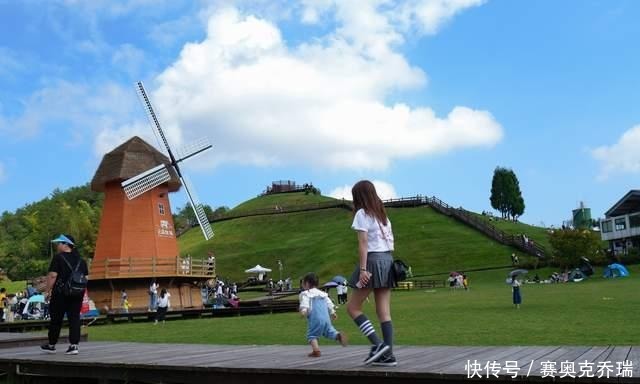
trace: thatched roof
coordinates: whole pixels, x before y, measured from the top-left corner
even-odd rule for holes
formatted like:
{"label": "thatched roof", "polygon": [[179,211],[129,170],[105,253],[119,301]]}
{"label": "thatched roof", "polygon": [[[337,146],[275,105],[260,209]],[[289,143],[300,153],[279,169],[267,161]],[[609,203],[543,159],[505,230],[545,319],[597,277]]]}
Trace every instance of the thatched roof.
{"label": "thatched roof", "polygon": [[[114,181],[123,181],[128,179],[161,164],[170,164],[170,159],[139,137],[135,136],[119,146],[109,153],[105,154],[91,182],[91,189],[99,192],[103,192],[106,183]],[[171,167],[169,170],[172,177],[168,183],[169,191],[177,191],[181,185],[175,170]]]}

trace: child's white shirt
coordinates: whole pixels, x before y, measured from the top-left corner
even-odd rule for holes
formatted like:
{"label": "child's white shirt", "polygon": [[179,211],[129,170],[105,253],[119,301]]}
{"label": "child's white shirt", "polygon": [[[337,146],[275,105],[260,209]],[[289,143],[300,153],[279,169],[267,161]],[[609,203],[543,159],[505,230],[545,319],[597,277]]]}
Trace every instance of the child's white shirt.
{"label": "child's white shirt", "polygon": [[312,311],[311,304],[311,299],[318,297],[324,298],[328,309],[331,315],[335,315],[335,308],[334,304],[326,292],[324,292],[316,288],[312,288],[301,292],[299,296],[300,302],[299,310],[303,313],[308,313]]}

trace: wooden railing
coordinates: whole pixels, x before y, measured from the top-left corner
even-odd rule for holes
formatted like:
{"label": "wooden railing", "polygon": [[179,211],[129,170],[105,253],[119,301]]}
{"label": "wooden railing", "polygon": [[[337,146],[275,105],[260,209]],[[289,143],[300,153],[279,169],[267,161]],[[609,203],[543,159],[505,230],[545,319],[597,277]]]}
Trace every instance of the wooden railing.
{"label": "wooden railing", "polygon": [[422,199],[432,208],[446,215],[453,217],[462,222],[485,234],[487,236],[503,244],[515,247],[529,254],[540,258],[544,258],[547,252],[545,248],[537,244],[529,242],[524,242],[521,236],[514,235],[504,232],[486,221],[481,219],[476,215],[462,208],[454,208],[435,197],[426,197]]}
{"label": "wooden railing", "polygon": [[215,265],[211,264],[205,259],[195,259],[179,257],[132,257],[130,258],[110,258],[99,261],[92,261],[90,269],[90,279],[113,278],[180,276],[211,277],[215,277]]}
{"label": "wooden railing", "polygon": [[214,216],[211,218],[211,222],[216,222],[245,217],[268,215],[288,213],[308,211],[336,208],[345,208],[351,210],[353,209],[352,202],[345,200],[337,200],[324,202],[290,206],[285,206],[275,205],[271,208],[253,209],[255,210],[246,211],[232,212]]}

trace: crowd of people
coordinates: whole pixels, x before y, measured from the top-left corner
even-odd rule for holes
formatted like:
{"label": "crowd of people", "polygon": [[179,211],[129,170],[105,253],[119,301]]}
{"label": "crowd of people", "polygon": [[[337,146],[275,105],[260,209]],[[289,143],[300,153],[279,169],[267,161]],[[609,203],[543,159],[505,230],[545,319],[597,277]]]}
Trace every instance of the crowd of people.
{"label": "crowd of people", "polygon": [[450,289],[461,288],[465,289],[463,290],[468,290],[469,284],[468,278],[466,274],[463,273],[453,272],[449,275],[447,281]]}
{"label": "crowd of people", "polygon": [[48,319],[48,313],[49,303],[42,298],[42,300],[36,300],[29,302],[30,297],[41,295],[31,286],[22,291],[14,293],[8,293],[5,287],[0,288],[0,322],[12,322],[16,320],[31,319],[29,320],[42,319]]}

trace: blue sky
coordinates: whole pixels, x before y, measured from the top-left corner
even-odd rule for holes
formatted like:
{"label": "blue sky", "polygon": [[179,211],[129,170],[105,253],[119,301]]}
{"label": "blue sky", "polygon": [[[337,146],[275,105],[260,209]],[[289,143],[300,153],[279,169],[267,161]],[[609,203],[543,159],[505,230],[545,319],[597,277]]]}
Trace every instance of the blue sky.
{"label": "blue sky", "polygon": [[[206,135],[215,149],[186,163],[186,169],[202,201],[213,206],[233,206],[260,193],[272,180],[293,179],[300,183],[312,182],[326,194],[341,195],[358,179],[377,180],[382,193],[387,196],[434,195],[451,204],[478,211],[490,209],[489,190],[495,166],[511,167],[519,178],[526,206],[523,222],[559,226],[583,200],[597,218],[630,189],[638,188],[640,169],[640,74],[640,25],[637,21],[639,1],[588,1],[426,0],[351,2],[329,0],[204,2],[147,0],[19,2],[0,0],[0,211],[11,211],[48,195],[55,187],[63,189],[90,181],[103,154],[135,134],[157,145],[135,95],[134,82],[143,80],[168,136],[176,147]],[[187,198],[181,192],[172,197],[173,205],[183,205]]]}

